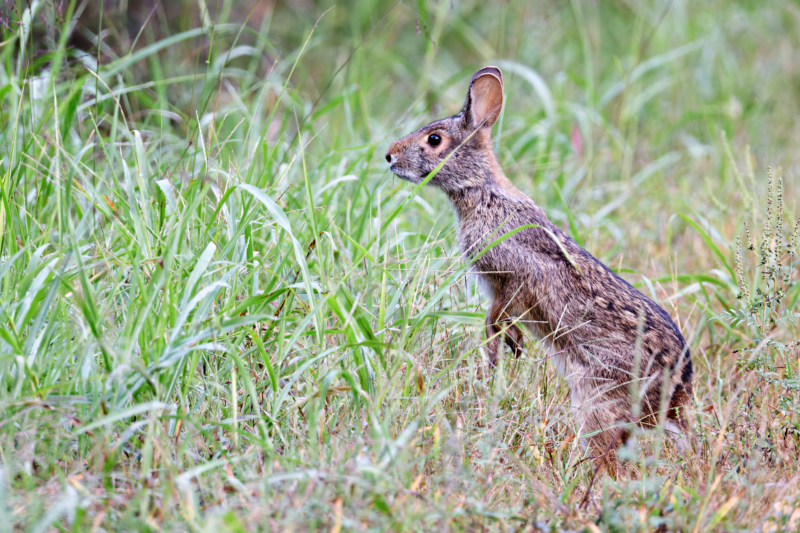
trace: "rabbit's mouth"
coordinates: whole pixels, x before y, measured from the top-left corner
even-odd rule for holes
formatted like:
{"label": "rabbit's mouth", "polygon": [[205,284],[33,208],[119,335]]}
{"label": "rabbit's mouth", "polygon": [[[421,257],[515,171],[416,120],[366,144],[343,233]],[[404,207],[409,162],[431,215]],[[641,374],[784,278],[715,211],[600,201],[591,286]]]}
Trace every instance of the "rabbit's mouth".
{"label": "rabbit's mouth", "polygon": [[409,171],[401,165],[395,163],[391,164],[389,168],[391,172],[401,179],[414,183],[419,183],[420,179],[417,175]]}

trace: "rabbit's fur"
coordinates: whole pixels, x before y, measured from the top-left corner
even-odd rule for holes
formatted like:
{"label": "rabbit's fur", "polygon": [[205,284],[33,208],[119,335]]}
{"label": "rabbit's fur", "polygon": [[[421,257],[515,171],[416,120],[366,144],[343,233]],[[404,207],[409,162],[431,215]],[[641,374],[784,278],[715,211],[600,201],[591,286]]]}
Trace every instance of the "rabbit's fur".
{"label": "rabbit's fur", "polygon": [[[523,349],[522,324],[538,337],[549,340],[557,367],[570,385],[572,406],[581,434],[592,434],[583,441],[599,464],[608,457],[611,471],[616,469],[615,447],[628,437],[624,427],[629,421],[653,428],[663,415],[668,433],[689,431],[684,411],[691,403],[693,370],[688,346],[676,325],[662,308],[624,281],[553,224],[536,203],[512,185],[499,166],[492,147],[491,130],[503,106],[502,74],[496,67],[484,67],[473,76],[464,107],[458,115],[435,121],[392,143],[386,155],[391,171],[401,178],[416,183],[422,182],[444,159],[449,158],[428,183],[445,191],[458,217],[458,240],[461,250],[470,261],[491,301],[486,321],[487,349],[491,366],[496,364],[501,337],[517,357]],[[529,224],[483,254],[486,247],[502,235]],[[632,397],[642,398],[640,402],[631,402]]]}

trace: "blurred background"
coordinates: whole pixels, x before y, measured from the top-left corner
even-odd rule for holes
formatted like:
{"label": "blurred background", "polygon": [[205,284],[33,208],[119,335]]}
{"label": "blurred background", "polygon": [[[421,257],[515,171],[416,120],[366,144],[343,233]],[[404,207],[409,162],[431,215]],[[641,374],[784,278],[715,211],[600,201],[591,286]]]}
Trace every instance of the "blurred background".
{"label": "blurred background", "polygon": [[[71,73],[85,77],[97,57],[103,65],[195,28],[204,28],[203,34],[179,40],[123,71],[124,84],[134,85],[187,74],[195,79],[128,92],[122,101],[131,117],[140,118],[159,106],[187,136],[202,99],[201,114],[253,104],[253,98],[275,99],[275,91],[255,91],[263,83],[279,86],[316,23],[316,28],[287,87],[293,110],[270,134],[295,130],[293,114],[316,130],[311,156],[373,143],[380,153],[392,139],[434,118],[459,111],[470,74],[485,64],[497,64],[504,68],[508,103],[496,135],[502,163],[516,184],[540,202],[553,205],[555,218],[567,223],[566,206],[575,213],[574,230],[597,237],[598,229],[607,228],[619,242],[631,228],[617,227],[596,213],[637,175],[636,197],[648,196],[648,219],[663,210],[734,208],[736,187],[720,187],[732,177],[722,150],[721,133],[726,133],[745,169],[744,148],[750,145],[751,163],[764,176],[766,164],[796,177],[798,158],[800,83],[800,10],[794,2],[709,1],[700,6],[684,1],[537,2],[507,1],[375,2],[172,1],[73,2],[78,19],[68,39]],[[33,54],[22,62],[33,69],[46,69],[55,44],[56,25],[46,22],[64,17],[69,2],[43,2],[32,31]],[[215,73],[225,63],[222,87],[209,101],[209,89],[203,94],[203,73]],[[235,49],[211,48],[212,39],[227,43],[235,39]],[[372,159],[369,171],[382,172],[381,158]],[[343,113],[324,113],[342,103]],[[637,212],[633,199],[624,206]],[[99,51],[94,35],[101,34]]]}

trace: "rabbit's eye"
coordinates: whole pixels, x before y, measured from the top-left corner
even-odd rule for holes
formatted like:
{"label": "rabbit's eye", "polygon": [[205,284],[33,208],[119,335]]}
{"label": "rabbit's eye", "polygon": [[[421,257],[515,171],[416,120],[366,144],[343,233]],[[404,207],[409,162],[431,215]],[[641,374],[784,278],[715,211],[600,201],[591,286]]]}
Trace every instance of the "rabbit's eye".
{"label": "rabbit's eye", "polygon": [[428,138],[428,144],[432,146],[437,146],[441,143],[441,139],[442,140],[440,136],[436,134],[431,134]]}

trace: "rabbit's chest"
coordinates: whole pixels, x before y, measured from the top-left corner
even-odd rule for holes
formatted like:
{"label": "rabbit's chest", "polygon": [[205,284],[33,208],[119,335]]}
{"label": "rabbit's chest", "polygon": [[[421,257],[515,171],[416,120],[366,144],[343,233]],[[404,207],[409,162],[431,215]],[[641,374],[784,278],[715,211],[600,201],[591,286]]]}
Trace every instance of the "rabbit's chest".
{"label": "rabbit's chest", "polygon": [[492,281],[492,280],[479,270],[473,266],[470,270],[473,278],[476,281],[481,294],[490,301],[493,300],[498,291],[498,287]]}
{"label": "rabbit's chest", "polygon": [[483,275],[494,274],[512,274],[515,270],[515,265],[520,265],[523,253],[513,236],[503,239],[503,235],[514,228],[502,227],[502,221],[496,223],[488,217],[474,216],[467,220],[460,221],[457,234],[460,249],[466,259],[472,262],[474,271]]}
{"label": "rabbit's chest", "polygon": [[482,292],[485,296],[491,299],[496,295],[502,293],[509,280],[519,275],[518,268],[524,263],[519,247],[515,247],[513,238],[495,242],[501,234],[496,226],[481,223],[478,221],[474,223],[459,224],[458,239],[460,249],[466,260],[472,263],[471,270],[475,274]]}

